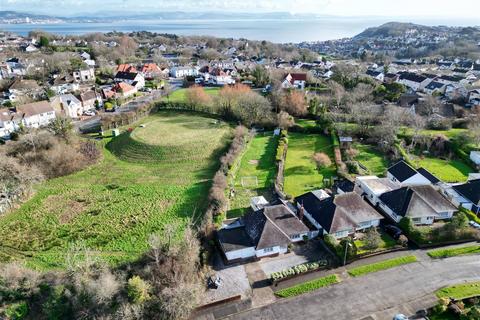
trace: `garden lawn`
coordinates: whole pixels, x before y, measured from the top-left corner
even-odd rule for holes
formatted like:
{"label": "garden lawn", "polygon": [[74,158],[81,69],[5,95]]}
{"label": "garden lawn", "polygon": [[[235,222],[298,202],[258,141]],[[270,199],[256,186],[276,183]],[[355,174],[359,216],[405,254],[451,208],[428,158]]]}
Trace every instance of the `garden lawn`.
{"label": "garden lawn", "polygon": [[335,274],[320,278],[303,283],[284,289],[275,292],[275,295],[285,298],[297,296],[324,287],[340,282],[340,278]]}
{"label": "garden lawn", "polygon": [[[258,134],[248,143],[246,150],[232,170],[229,184],[233,183],[235,191],[235,195],[230,201],[230,207],[227,213],[227,218],[232,218],[242,216],[248,209],[250,205],[250,198],[256,196],[264,196],[268,201],[272,194],[276,171],[276,150],[278,143],[278,136],[273,136],[272,132]],[[246,177],[257,177],[258,185],[253,184],[253,179],[244,179],[244,186],[241,179]]]}
{"label": "garden lawn", "polygon": [[295,119],[295,124],[305,129],[313,129],[317,127],[316,121],[315,120],[305,119]]}
{"label": "garden lawn", "polygon": [[422,167],[426,169],[436,176],[441,180],[445,182],[463,182],[467,180],[469,173],[474,172],[472,168],[463,162],[458,160],[445,160],[437,158],[429,157],[420,158],[418,157],[411,157],[412,161],[416,166],[418,168]]}
{"label": "garden lawn", "polygon": [[[320,189],[324,187],[324,179],[329,179],[336,174],[336,169],[331,140],[329,137],[317,134],[312,134],[290,133],[288,138],[289,142],[284,172],[284,191],[289,195],[295,197],[312,190]],[[317,152],[322,152],[327,154],[330,158],[332,165],[328,167],[318,170],[312,156]]]}
{"label": "garden lawn", "polygon": [[353,146],[354,149],[358,150],[358,154],[355,158],[355,160],[369,171],[369,174],[379,176],[384,176],[387,170],[388,166],[388,162],[385,156],[381,152],[377,150],[373,146],[357,143],[356,142]]}
{"label": "garden lawn", "polygon": [[461,300],[473,297],[480,296],[480,282],[473,282],[469,283],[461,284],[444,288],[437,291],[436,294],[438,298],[451,298],[457,300]]}
{"label": "garden lawn", "polygon": [[212,119],[191,114],[168,112],[160,112],[141,120],[145,128],[136,127],[132,134],[124,133],[112,140],[103,141],[103,160],[98,164],[75,174],[51,180],[39,185],[34,196],[18,209],[0,218],[0,261],[18,260],[25,261],[29,266],[40,269],[63,268],[69,247],[75,244],[89,248],[93,256],[114,265],[138,259],[147,249],[147,240],[150,234],[160,232],[165,224],[176,223],[182,228],[190,218],[199,221],[207,204],[206,200],[213,176],[218,167],[218,158],[225,150],[231,129],[226,123],[216,123]]}
{"label": "garden lawn", "polygon": [[[181,102],[185,102],[186,100],[186,96],[187,88],[181,88],[183,89],[179,89],[172,92],[167,99],[167,101],[180,103]],[[217,87],[204,87],[205,92],[212,97],[213,97],[217,96],[221,88]]]}
{"label": "garden lawn", "polygon": [[438,249],[429,251],[428,254],[431,258],[436,259],[451,257],[462,255],[480,254],[480,245],[473,245],[471,246],[466,246],[448,249]]}
{"label": "garden lawn", "polygon": [[380,262],[362,266],[358,267],[348,270],[348,272],[351,276],[355,277],[392,268],[398,266],[407,264],[412,263],[417,261],[416,257],[412,255],[408,256],[405,256],[397,258],[386,260]]}
{"label": "garden lawn", "polygon": [[359,239],[355,240],[355,244],[358,249],[356,254],[364,254],[376,252],[386,250],[392,248],[396,245],[396,241],[391,237],[387,234],[382,231],[378,231],[381,233],[381,240],[378,248],[373,250],[365,248],[365,243],[364,241]]}

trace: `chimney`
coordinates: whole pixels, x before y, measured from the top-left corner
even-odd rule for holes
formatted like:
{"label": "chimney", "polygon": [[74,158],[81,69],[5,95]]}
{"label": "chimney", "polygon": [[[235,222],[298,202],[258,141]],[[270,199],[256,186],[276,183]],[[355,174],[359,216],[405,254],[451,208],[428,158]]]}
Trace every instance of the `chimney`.
{"label": "chimney", "polygon": [[303,220],[304,214],[304,207],[302,202],[301,206],[298,211],[298,218],[301,222]]}

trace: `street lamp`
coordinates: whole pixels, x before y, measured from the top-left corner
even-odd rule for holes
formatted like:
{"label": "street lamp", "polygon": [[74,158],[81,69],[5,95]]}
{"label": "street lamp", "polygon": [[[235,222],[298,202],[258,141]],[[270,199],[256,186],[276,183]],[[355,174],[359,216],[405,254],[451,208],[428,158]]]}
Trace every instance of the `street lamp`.
{"label": "street lamp", "polygon": [[347,248],[348,250],[348,247],[352,247],[352,245],[348,239],[345,243],[345,247],[344,260],[343,264],[345,267],[346,263],[347,253],[348,252]]}

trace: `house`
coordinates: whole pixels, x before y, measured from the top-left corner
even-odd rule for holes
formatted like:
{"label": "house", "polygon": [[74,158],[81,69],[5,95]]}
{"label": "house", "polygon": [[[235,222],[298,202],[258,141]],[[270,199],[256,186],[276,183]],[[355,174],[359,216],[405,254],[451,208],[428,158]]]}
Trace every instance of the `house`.
{"label": "house", "polygon": [[72,75],[67,74],[63,74],[55,77],[51,83],[50,89],[53,91],[57,94],[64,94],[70,92],[74,92],[78,90],[79,90],[79,84]]}
{"label": "house", "polygon": [[10,86],[8,90],[8,95],[10,100],[14,101],[18,100],[21,96],[28,96],[33,98],[37,97],[42,93],[42,89],[35,80],[16,79]]}
{"label": "house", "polygon": [[397,81],[395,82],[402,84],[411,89],[414,91],[422,91],[431,81],[430,79],[422,75],[418,75],[414,73],[406,72],[402,72],[399,76]]}
{"label": "house", "polygon": [[215,68],[209,72],[208,75],[208,81],[213,84],[218,85],[228,85],[235,84],[235,81],[229,73],[224,71],[223,70],[218,68]]}
{"label": "house", "polygon": [[465,183],[451,186],[442,190],[444,194],[451,200],[453,204],[457,206],[461,206],[467,209],[472,211],[478,215],[480,214],[480,178],[475,180],[470,180]]}
{"label": "house", "polygon": [[94,68],[83,68],[85,69],[81,69],[74,71],[72,75],[75,80],[75,81],[83,83],[88,82],[94,82],[95,80],[95,75]]}
{"label": "house", "polygon": [[37,47],[32,44],[29,44],[29,45],[22,47],[23,51],[27,52],[28,53],[35,52],[39,50]]}
{"label": "house", "polygon": [[303,90],[305,89],[305,87],[307,79],[307,74],[305,73],[290,73],[285,76],[285,77],[281,85],[283,89],[294,89],[292,88]]}
{"label": "house", "polygon": [[400,188],[400,184],[392,182],[389,178],[380,178],[376,176],[361,176],[356,178],[355,183],[354,191],[361,196],[368,200],[372,205],[377,206],[379,203],[379,196],[384,193],[392,191]]}
{"label": "house", "polygon": [[397,74],[393,73],[388,73],[384,75],[384,82],[387,84],[391,84],[397,81],[399,76]]}
{"label": "house", "polygon": [[425,87],[424,92],[428,94],[432,95],[436,93],[439,94],[443,94],[445,91],[446,85],[442,83],[434,81],[432,81]]}
{"label": "house", "polygon": [[20,129],[21,118],[18,114],[7,109],[0,109],[0,138],[8,139],[10,136],[10,134]]}
{"label": "house", "polygon": [[158,65],[154,63],[146,63],[141,67],[140,72],[146,79],[152,79],[163,75],[162,71]]}
{"label": "house", "polygon": [[[412,167],[404,161],[402,160],[391,166],[387,171],[387,178],[393,182],[398,183],[403,186],[406,185],[429,185],[433,183],[430,180]],[[422,169],[422,172],[428,172],[424,169]]]}
{"label": "house", "polygon": [[376,80],[384,83],[385,75],[383,72],[370,69],[369,68],[366,72],[367,75]]}
{"label": "house", "polygon": [[133,66],[129,64],[119,64],[116,69],[116,73],[121,72],[133,73],[137,73],[137,69]]}
{"label": "house", "polygon": [[342,179],[340,180],[336,180],[333,185],[333,191],[334,189],[337,194],[340,194],[352,192],[354,191],[355,186],[354,182],[351,181],[347,179]]}
{"label": "house", "polygon": [[431,185],[425,185],[423,186],[408,186],[382,194],[379,198],[380,199],[379,206],[391,219],[398,223],[404,217],[410,217],[415,225],[426,225],[433,224],[435,220],[444,219],[451,219],[456,209],[449,201],[445,198]]}
{"label": "house", "polygon": [[480,166],[480,151],[471,151],[470,155],[470,159],[478,166]]}
{"label": "house", "polygon": [[468,100],[471,105],[476,106],[480,106],[480,89],[477,89],[469,91],[468,96]]}
{"label": "house", "polygon": [[112,89],[112,91],[116,93],[114,94],[118,97],[123,97],[123,98],[132,96],[138,92],[137,88],[125,82],[119,82],[121,83],[117,83]]}
{"label": "house", "polygon": [[445,96],[450,100],[454,100],[463,98],[467,98],[468,94],[468,90],[462,85],[456,84],[449,84],[445,86]]}
{"label": "house", "polygon": [[178,78],[184,78],[188,76],[192,76],[193,77],[198,76],[199,73],[197,68],[191,67],[174,67],[170,69],[170,73],[171,77]]}
{"label": "house", "polygon": [[37,102],[26,104],[16,107],[16,112],[21,118],[21,123],[26,127],[33,128],[37,128],[48,125],[50,122],[56,118],[55,110],[51,105],[49,101],[40,101]]}
{"label": "house", "polygon": [[310,192],[296,198],[295,201],[298,207],[300,217],[302,211],[305,218],[318,229],[321,234],[331,234],[337,239],[346,237],[353,233],[373,227],[377,227],[383,217],[364,201],[361,196],[353,192],[343,193],[332,197],[322,198],[318,197],[315,193]]}
{"label": "house", "polygon": [[77,118],[81,116],[84,110],[81,101],[71,94],[65,94],[58,96],[51,98],[51,104],[57,113],[58,114],[71,118]]}
{"label": "house", "polygon": [[232,262],[252,258],[260,258],[279,254],[287,252],[289,244],[296,242],[302,241],[304,236],[309,236],[310,231],[288,206],[281,201],[279,204],[267,206],[259,210],[247,214],[242,218],[238,219],[228,226],[224,227],[217,232],[218,241],[223,252],[228,262]]}
{"label": "house", "polygon": [[98,93],[93,90],[91,90],[80,94],[80,99],[84,111],[96,109],[97,105],[99,106],[103,105],[101,97]]}
{"label": "house", "polygon": [[145,78],[140,73],[130,72],[117,72],[114,79],[115,82],[119,83],[124,82],[122,83],[127,83],[132,86],[134,86],[137,90],[143,88],[145,85]]}

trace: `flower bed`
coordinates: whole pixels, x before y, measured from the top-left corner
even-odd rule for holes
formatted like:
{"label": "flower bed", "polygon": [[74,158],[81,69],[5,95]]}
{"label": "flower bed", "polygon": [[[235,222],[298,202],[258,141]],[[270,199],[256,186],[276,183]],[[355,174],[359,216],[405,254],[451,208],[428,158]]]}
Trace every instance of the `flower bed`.
{"label": "flower bed", "polygon": [[272,282],[276,282],[286,280],[298,275],[304,274],[309,272],[316,271],[327,266],[329,262],[326,260],[320,260],[320,261],[308,263],[301,264],[278,272],[273,272],[269,277]]}

